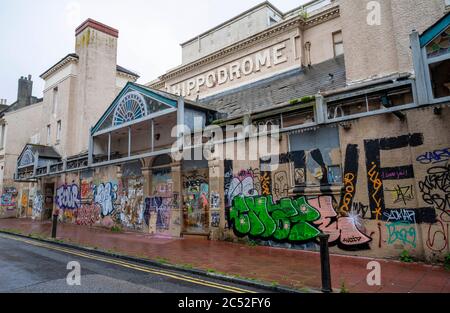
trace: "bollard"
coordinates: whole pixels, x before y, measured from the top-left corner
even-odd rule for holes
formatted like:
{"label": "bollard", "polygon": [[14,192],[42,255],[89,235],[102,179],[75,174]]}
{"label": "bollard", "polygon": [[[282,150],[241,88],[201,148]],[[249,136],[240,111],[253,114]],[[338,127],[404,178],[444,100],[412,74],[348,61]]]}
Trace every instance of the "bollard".
{"label": "bollard", "polygon": [[329,293],[333,292],[331,284],[331,273],[330,266],[329,247],[328,243],[330,235],[321,233],[319,236],[320,244],[321,273],[322,277],[322,292],[325,293]]}
{"label": "bollard", "polygon": [[52,238],[55,239],[56,237],[57,229],[57,225],[58,215],[53,215],[52,224]]}

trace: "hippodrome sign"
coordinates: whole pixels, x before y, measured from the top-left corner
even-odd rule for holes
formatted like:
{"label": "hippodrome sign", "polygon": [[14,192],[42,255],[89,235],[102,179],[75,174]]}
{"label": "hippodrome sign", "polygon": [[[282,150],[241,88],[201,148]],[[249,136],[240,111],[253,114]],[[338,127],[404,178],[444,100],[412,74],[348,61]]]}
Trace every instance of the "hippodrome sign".
{"label": "hippodrome sign", "polygon": [[288,61],[286,54],[285,56],[286,43],[281,43],[264,50],[257,52],[233,62],[197,76],[193,78],[174,85],[169,88],[172,93],[185,97],[199,92],[201,88],[212,88],[239,79],[244,76],[248,76],[261,71],[264,68],[269,68],[277,66]]}

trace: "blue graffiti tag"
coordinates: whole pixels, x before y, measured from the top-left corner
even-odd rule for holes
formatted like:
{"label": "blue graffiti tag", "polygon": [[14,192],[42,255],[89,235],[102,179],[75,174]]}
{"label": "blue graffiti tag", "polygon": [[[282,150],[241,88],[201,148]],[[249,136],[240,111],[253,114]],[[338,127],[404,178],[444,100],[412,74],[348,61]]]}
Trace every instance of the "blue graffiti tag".
{"label": "blue graffiti tag", "polygon": [[114,204],[117,199],[117,194],[118,188],[117,184],[114,184],[110,182],[109,183],[103,184],[103,183],[99,185],[94,187],[94,202],[99,205],[100,205],[101,209],[101,213],[103,217],[110,215],[115,209]]}
{"label": "blue graffiti tag", "polygon": [[79,189],[78,185],[74,184],[72,185],[63,185],[58,188],[56,192],[56,203],[59,208],[64,210],[69,209],[67,210],[72,210],[76,209],[80,207],[80,200]]}
{"label": "blue graffiti tag", "polygon": [[446,149],[436,150],[431,152],[427,152],[422,155],[421,155],[416,159],[418,163],[425,164],[432,164],[444,162],[450,160],[450,148],[444,148]]}

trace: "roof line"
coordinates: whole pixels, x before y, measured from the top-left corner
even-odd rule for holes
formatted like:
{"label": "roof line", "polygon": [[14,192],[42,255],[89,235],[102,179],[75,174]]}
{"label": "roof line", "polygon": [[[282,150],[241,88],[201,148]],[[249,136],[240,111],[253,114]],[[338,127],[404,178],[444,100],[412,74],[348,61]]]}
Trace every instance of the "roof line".
{"label": "roof line", "polygon": [[233,21],[242,17],[249,13],[258,9],[266,6],[269,7],[275,11],[282,16],[284,16],[283,12],[282,12],[270,2],[268,1],[264,1],[243,12],[210,29],[180,44],[182,47],[187,44],[195,40],[200,37],[202,37],[207,34],[215,30],[219,29]]}
{"label": "roof line", "polygon": [[116,29],[112,27],[102,23],[90,18],[86,19],[81,25],[77,27],[75,31],[75,35],[77,36],[84,30],[89,27],[93,28],[94,29],[107,34],[116,38],[118,38],[119,31]]}
{"label": "roof line", "polygon": [[48,73],[57,66],[65,61],[70,57],[78,59],[79,58],[77,54],[75,53],[69,53],[56,63],[39,76],[40,78],[44,79],[45,75],[46,77]]}
{"label": "roof line", "polygon": [[[45,79],[50,73],[53,69],[60,65],[63,65],[64,62],[69,60],[71,58],[79,60],[79,56],[75,53],[69,53],[59,61],[48,69],[42,74],[41,73],[40,78]],[[133,76],[140,79],[140,75],[119,65],[116,65],[116,70],[119,72],[127,74]]]}
{"label": "roof line", "polygon": [[420,44],[422,48],[428,44],[433,40],[450,25],[450,12],[448,12],[436,22],[431,26],[424,31],[420,36]]}

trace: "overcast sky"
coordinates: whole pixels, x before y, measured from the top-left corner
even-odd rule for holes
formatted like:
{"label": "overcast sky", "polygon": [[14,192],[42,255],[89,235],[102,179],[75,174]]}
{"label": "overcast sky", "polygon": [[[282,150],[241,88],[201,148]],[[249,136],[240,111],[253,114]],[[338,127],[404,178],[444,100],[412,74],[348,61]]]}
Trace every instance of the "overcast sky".
{"label": "overcast sky", "polygon": [[[118,64],[138,72],[141,76],[139,83],[145,83],[155,78],[181,63],[181,49],[179,44],[233,17],[264,0],[77,0],[0,0],[0,98],[6,98],[11,105],[17,98],[17,81],[20,76],[32,75],[34,83],[33,95],[42,97],[43,82],[38,76],[67,54],[74,51],[74,29],[89,17],[119,29]],[[285,12],[307,2],[306,0],[272,0],[271,2],[282,11]]]}

